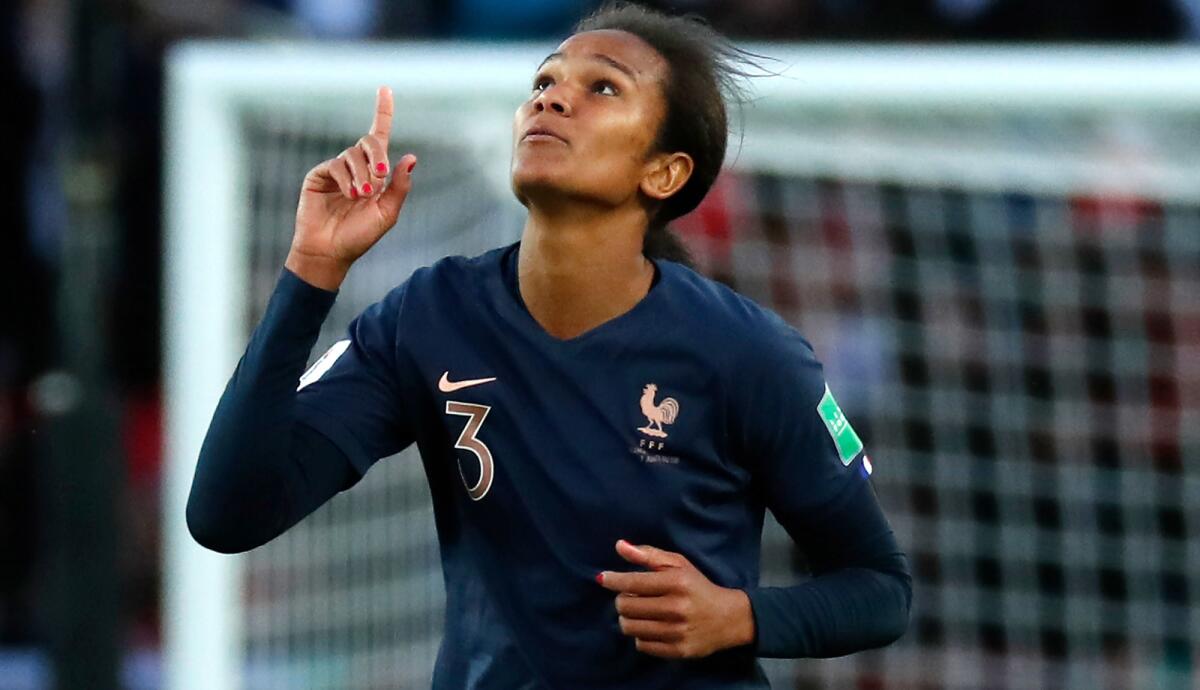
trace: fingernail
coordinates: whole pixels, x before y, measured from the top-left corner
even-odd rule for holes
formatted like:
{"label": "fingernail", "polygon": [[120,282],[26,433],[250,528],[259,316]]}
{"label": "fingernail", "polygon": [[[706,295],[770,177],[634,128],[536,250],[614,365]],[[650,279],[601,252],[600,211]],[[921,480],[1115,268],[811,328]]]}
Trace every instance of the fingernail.
{"label": "fingernail", "polygon": [[407,168],[407,172],[410,173],[414,170],[416,163],[415,159],[413,162],[411,162]]}
{"label": "fingernail", "polygon": [[377,163],[376,168],[377,172],[381,174],[385,174],[388,170],[388,166],[384,163],[380,162],[381,163]]}
{"label": "fingernail", "polygon": [[357,199],[359,195],[357,189],[357,188],[352,185],[351,190],[351,194],[352,198]]}
{"label": "fingernail", "polygon": [[603,583],[603,572],[597,574],[595,578],[597,583],[602,585]]}
{"label": "fingernail", "polygon": [[372,187],[370,183],[365,183],[363,186],[363,195],[370,195],[372,192]]}

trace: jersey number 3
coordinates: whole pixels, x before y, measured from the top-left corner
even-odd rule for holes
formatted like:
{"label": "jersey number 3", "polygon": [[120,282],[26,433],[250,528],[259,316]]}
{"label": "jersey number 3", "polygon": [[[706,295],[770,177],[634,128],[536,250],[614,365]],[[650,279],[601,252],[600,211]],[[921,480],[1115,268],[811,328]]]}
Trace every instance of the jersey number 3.
{"label": "jersey number 3", "polygon": [[476,501],[481,500],[490,489],[494,474],[494,462],[490,449],[476,437],[490,409],[490,406],[456,401],[446,401],[446,414],[467,416],[468,420],[456,443],[455,448],[469,451],[477,457],[480,466],[478,479],[474,486],[470,485],[463,471],[459,459],[459,470],[470,497]]}

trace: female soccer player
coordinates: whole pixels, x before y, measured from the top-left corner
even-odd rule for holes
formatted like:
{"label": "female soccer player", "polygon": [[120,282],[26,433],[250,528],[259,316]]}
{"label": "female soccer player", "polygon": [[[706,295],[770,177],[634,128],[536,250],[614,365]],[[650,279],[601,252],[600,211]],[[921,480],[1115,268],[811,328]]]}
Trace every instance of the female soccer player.
{"label": "female soccer player", "polygon": [[[380,88],[373,127],[359,142],[309,171],[302,185],[293,242],[273,297],[215,412],[199,461],[187,509],[188,526],[198,542],[220,552],[239,552],[264,544],[360,478],[374,462],[417,442],[432,493],[447,593],[446,629],[432,684],[436,689],[765,688],[768,682],[754,657],[825,657],[891,643],[906,629],[912,591],[907,566],[869,484],[861,442],[836,405],[808,343],[776,315],[663,255],[675,249],[665,224],[699,204],[725,158],[727,127],[722,89],[736,73],[738,51],[700,22],[616,4],[590,17],[539,66],[528,98],[515,113],[511,175],[513,191],[529,212],[521,241],[472,258],[450,257],[417,271],[352,322],[347,337],[300,375],[339,286],[353,263],[393,226],[411,186],[416,157],[407,154],[391,169],[388,151],[393,95]],[[758,587],[761,527],[769,508],[806,554],[815,577],[787,588]]]}

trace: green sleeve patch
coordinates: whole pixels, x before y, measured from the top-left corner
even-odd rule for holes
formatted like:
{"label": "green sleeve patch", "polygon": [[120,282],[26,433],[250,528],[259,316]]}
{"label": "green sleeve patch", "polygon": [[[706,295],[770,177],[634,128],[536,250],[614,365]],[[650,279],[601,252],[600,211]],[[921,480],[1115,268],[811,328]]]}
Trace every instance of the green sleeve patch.
{"label": "green sleeve patch", "polygon": [[817,410],[835,443],[843,465],[849,465],[856,455],[863,450],[863,444],[859,437],[853,429],[838,405],[826,383],[824,394],[817,406]]}

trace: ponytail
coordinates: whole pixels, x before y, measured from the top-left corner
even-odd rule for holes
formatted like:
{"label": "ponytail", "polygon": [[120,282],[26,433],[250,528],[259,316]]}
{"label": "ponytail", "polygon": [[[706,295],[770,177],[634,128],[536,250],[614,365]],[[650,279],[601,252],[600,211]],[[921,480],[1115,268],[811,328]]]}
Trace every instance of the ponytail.
{"label": "ponytail", "polygon": [[683,265],[694,270],[695,265],[690,253],[687,248],[675,233],[665,224],[652,223],[644,237],[643,246],[643,254],[648,258],[669,260]]}

